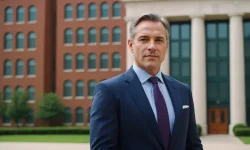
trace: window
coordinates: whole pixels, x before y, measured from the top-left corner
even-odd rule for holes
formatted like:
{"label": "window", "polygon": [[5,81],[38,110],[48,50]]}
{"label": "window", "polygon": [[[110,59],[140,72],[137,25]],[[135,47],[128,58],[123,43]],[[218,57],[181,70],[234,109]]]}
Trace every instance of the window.
{"label": "window", "polygon": [[96,82],[94,80],[90,80],[88,84],[88,96],[93,96],[96,84]]}
{"label": "window", "polygon": [[12,22],[13,18],[12,20],[13,14],[13,9],[11,7],[7,7],[5,10],[5,23],[12,23]]}
{"label": "window", "polygon": [[64,119],[64,123],[69,124],[72,122],[72,115],[71,108],[67,108],[69,107],[65,108],[65,114]]}
{"label": "window", "polygon": [[76,110],[76,122],[77,124],[82,123],[83,123],[83,117],[84,119],[83,110],[81,107],[78,107]]}
{"label": "window", "polygon": [[34,32],[30,32],[28,36],[28,48],[33,49],[31,48],[36,48],[36,33]]}
{"label": "window", "polygon": [[79,44],[84,44],[84,30],[81,28],[77,29],[76,33],[77,31],[76,39],[76,43]]}
{"label": "window", "polygon": [[29,124],[33,124],[34,122],[34,113],[32,109],[29,109],[28,111],[27,122],[25,123]]}
{"label": "window", "polygon": [[96,43],[96,29],[92,27],[92,28],[89,29],[88,38],[89,36],[89,41],[87,42],[92,43]]}
{"label": "window", "polygon": [[96,69],[96,54],[92,53],[90,55],[89,53],[88,62],[88,69]]}
{"label": "window", "polygon": [[4,64],[4,76],[11,76],[12,74],[12,62],[10,60],[6,60]]}
{"label": "window", "polygon": [[96,17],[96,4],[95,3],[91,3],[90,5],[89,3],[89,16],[87,16],[91,19],[95,19]]}
{"label": "window", "polygon": [[113,32],[112,37],[113,37],[112,41],[115,42],[120,42],[120,28],[119,27],[115,27],[113,30]]}
{"label": "window", "polygon": [[64,57],[64,70],[71,70],[72,68],[72,56],[70,54],[66,54]]}
{"label": "window", "polygon": [[16,17],[17,20],[15,21],[20,22],[24,22],[24,11],[25,11],[23,7],[21,6],[17,8],[17,17],[16,15],[17,19]]}
{"label": "window", "polygon": [[24,49],[24,34],[22,33],[18,33],[16,36],[16,48],[19,49]]}
{"label": "window", "polygon": [[78,4],[77,7],[77,19],[83,19],[85,14],[84,13],[84,5],[82,4]]}
{"label": "window", "polygon": [[64,19],[70,20],[71,19],[72,19],[73,14],[72,16],[73,10],[72,5],[68,4],[65,6],[65,10]]}
{"label": "window", "polygon": [[79,80],[76,82],[76,96],[79,97],[83,97],[84,95],[84,85],[83,81]]}
{"label": "window", "polygon": [[101,4],[101,18],[107,18],[109,15],[109,8],[108,3],[105,2]]}
{"label": "window", "polygon": [[24,64],[22,60],[17,60],[16,65],[16,75],[19,76],[23,76],[24,74]]}
{"label": "window", "polygon": [[121,15],[121,11],[120,13],[121,9],[120,11],[121,7],[119,2],[115,2],[113,5],[113,11],[112,9],[113,15],[113,17],[120,17]]}
{"label": "window", "polygon": [[76,59],[76,69],[83,70],[84,68],[84,55],[80,53],[81,54],[77,54]]}
{"label": "window", "polygon": [[17,86],[15,90],[18,94],[22,94],[24,91],[24,90],[22,86]]}
{"label": "window", "polygon": [[35,75],[36,73],[36,64],[35,60],[32,59],[28,61],[28,73],[26,74],[31,75]]}
{"label": "window", "polygon": [[191,26],[189,22],[185,22],[181,23],[174,23],[169,26],[171,26],[170,37],[170,74],[177,79],[191,86]]}
{"label": "window", "polygon": [[37,10],[35,6],[31,6],[30,8],[29,6],[29,13],[28,20],[31,21],[36,21]]}
{"label": "window", "polygon": [[27,90],[28,92],[28,101],[36,100],[35,99],[35,88],[33,86],[29,86]]}
{"label": "window", "polygon": [[101,56],[100,66],[102,66],[99,68],[103,69],[107,69],[108,67],[108,54],[106,53],[102,53]]}
{"label": "window", "polygon": [[5,124],[9,124],[10,122],[11,124],[10,119],[8,116],[7,117],[5,113],[3,117],[3,123]]}
{"label": "window", "polygon": [[11,87],[7,86],[4,88],[3,99],[4,100],[10,100],[12,95],[12,91]]}
{"label": "window", "polygon": [[12,34],[10,33],[6,33],[5,36],[4,49],[12,49]]}
{"label": "window", "polygon": [[112,68],[115,69],[119,69],[120,67],[120,54],[116,52],[116,53],[113,54],[112,59]]}
{"label": "window", "polygon": [[108,43],[108,28],[105,27],[101,29],[101,43]]}
{"label": "window", "polygon": [[72,44],[72,29],[69,29],[69,28],[65,30],[64,35],[64,44]]}
{"label": "window", "polygon": [[72,95],[72,82],[68,80],[64,82],[64,97],[71,97]]}

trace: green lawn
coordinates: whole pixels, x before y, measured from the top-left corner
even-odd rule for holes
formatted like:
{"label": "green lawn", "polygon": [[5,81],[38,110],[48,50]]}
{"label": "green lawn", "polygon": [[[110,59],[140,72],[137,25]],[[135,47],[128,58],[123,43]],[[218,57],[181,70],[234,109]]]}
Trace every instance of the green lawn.
{"label": "green lawn", "polygon": [[246,144],[250,144],[250,136],[239,136],[238,138],[244,143]]}
{"label": "green lawn", "polygon": [[51,142],[68,143],[89,143],[89,135],[1,135],[0,138],[0,142]]}

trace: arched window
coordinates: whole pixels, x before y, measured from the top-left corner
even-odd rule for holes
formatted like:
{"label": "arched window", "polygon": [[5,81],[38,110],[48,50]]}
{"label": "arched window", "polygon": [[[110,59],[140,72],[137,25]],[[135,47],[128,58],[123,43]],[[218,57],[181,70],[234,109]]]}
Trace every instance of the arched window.
{"label": "arched window", "polygon": [[18,94],[22,94],[24,91],[24,90],[22,86],[17,86],[15,90]]}
{"label": "arched window", "polygon": [[33,124],[34,122],[34,113],[32,109],[29,109],[28,111],[27,122],[25,123],[29,124]]}
{"label": "arched window", "polygon": [[76,82],[76,95],[77,97],[81,97],[84,96],[84,85],[83,81],[79,80]]}
{"label": "arched window", "polygon": [[72,44],[72,29],[69,29],[69,28],[65,30],[64,35],[64,44]]}
{"label": "arched window", "polygon": [[8,76],[12,75],[12,64],[11,60],[6,60],[4,64],[4,76]]}
{"label": "arched window", "polygon": [[112,41],[115,42],[120,42],[120,36],[121,32],[120,34],[120,28],[119,27],[115,27],[113,30],[112,37],[113,37]]}
{"label": "arched window", "polygon": [[91,43],[96,43],[96,29],[92,27],[92,28],[89,29],[89,33],[88,34],[89,39],[88,42]]}
{"label": "arched window", "polygon": [[64,97],[71,97],[72,95],[72,82],[68,80],[67,79],[64,83]]}
{"label": "arched window", "polygon": [[34,32],[30,32],[28,36],[28,48],[36,48],[36,33]]}
{"label": "arched window", "polygon": [[77,19],[80,19],[84,18],[85,14],[84,13],[84,5],[82,4],[78,4],[77,7]]}
{"label": "arched window", "polygon": [[102,53],[101,55],[100,68],[103,69],[107,69],[108,67],[108,54],[106,53]]}
{"label": "arched window", "polygon": [[109,15],[109,8],[108,3],[104,2],[101,4],[101,18],[107,18]]}
{"label": "arched window", "polygon": [[7,86],[4,88],[3,99],[4,100],[10,100],[11,99],[12,91],[11,87]]}
{"label": "arched window", "polygon": [[34,59],[32,59],[28,61],[28,73],[26,74],[31,75],[35,75],[36,73],[36,63]]}
{"label": "arched window", "polygon": [[118,53],[114,53],[112,57],[112,68],[115,69],[120,68],[120,54]]}
{"label": "arched window", "polygon": [[101,29],[101,43],[107,43],[108,41],[108,28],[104,27]]}
{"label": "arched window", "polygon": [[28,20],[31,21],[36,21],[37,10],[35,6],[31,6],[29,7],[29,11]]}
{"label": "arched window", "polygon": [[121,15],[121,6],[119,2],[115,2],[113,5],[112,11],[113,17],[120,17]]}
{"label": "arched window", "polygon": [[73,10],[72,5],[68,4],[65,6],[65,10],[64,19],[72,19],[73,14],[72,16],[72,14]]}
{"label": "arched window", "polygon": [[80,53],[81,54],[77,54],[76,59],[76,69],[82,70],[83,68],[84,70],[84,55]]}
{"label": "arched window", "polygon": [[28,94],[28,101],[32,101],[35,100],[35,88],[33,86],[29,86],[27,90]]}
{"label": "arched window", "polygon": [[11,7],[7,7],[5,10],[5,23],[12,23],[12,22],[13,18],[12,20],[13,16],[13,9]]}
{"label": "arched window", "polygon": [[65,111],[64,122],[65,123],[67,124],[72,123],[72,115],[71,108],[67,107],[66,109],[65,107]]}
{"label": "arched window", "polygon": [[92,80],[90,80],[88,84],[88,96],[93,96],[96,84],[96,81]]}
{"label": "arched window", "polygon": [[81,44],[84,43],[84,30],[81,28],[77,29],[76,33],[77,31],[76,38],[76,42],[77,44]]}
{"label": "arched window", "polygon": [[16,48],[19,49],[24,49],[24,34],[22,33],[18,33],[16,36]]}
{"label": "arched window", "polygon": [[90,55],[89,53],[88,62],[88,69],[96,69],[96,54],[92,53]]}
{"label": "arched window", "polygon": [[80,107],[79,106],[76,110],[75,114],[76,113],[75,117],[76,115],[76,123],[83,123],[84,113],[83,114],[83,109]]}
{"label": "arched window", "polygon": [[16,17],[17,20],[15,21],[20,22],[24,22],[25,11],[23,7],[21,6],[20,5],[17,9],[17,17],[16,15],[17,19]]}
{"label": "arched window", "polygon": [[4,49],[12,49],[12,38],[13,38],[11,33],[7,33],[5,34],[4,45]]}
{"label": "arched window", "polygon": [[95,3],[91,3],[90,5],[89,3],[89,16],[87,17],[92,18],[96,18],[96,8],[97,10],[96,5]]}
{"label": "arched window", "polygon": [[70,54],[66,54],[64,57],[64,68],[65,70],[69,70],[72,69],[72,56]]}
{"label": "arched window", "polygon": [[22,60],[17,60],[16,65],[16,74],[17,76],[21,76],[24,75],[24,64]]}

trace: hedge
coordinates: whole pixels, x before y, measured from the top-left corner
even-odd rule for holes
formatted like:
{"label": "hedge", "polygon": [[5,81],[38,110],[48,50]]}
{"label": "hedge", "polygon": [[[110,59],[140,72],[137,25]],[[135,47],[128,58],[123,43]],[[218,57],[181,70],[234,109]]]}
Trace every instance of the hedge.
{"label": "hedge", "polygon": [[197,127],[199,135],[201,136],[202,130],[201,126],[198,124],[197,123]]}
{"label": "hedge", "polygon": [[49,127],[43,128],[37,127],[39,128],[0,128],[0,135],[21,135],[38,134],[89,134],[89,128],[66,128],[58,127],[60,128],[53,127]]}
{"label": "hedge", "polygon": [[233,128],[233,132],[235,136],[250,136],[250,127],[245,126],[247,125],[241,124],[236,124]]}

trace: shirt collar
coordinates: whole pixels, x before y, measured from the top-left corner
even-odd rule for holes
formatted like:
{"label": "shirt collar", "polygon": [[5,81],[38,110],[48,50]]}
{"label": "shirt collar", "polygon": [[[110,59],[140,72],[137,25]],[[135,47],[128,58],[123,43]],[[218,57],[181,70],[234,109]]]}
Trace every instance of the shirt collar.
{"label": "shirt collar", "polygon": [[[152,78],[152,75],[151,75],[142,69],[140,68],[134,63],[133,65],[133,69],[138,77],[140,81],[142,84],[146,82],[151,76]],[[155,76],[158,77],[159,80],[160,78],[160,82],[163,83],[164,83],[163,80],[162,75],[160,70]]]}

